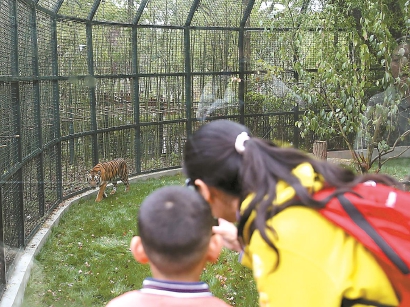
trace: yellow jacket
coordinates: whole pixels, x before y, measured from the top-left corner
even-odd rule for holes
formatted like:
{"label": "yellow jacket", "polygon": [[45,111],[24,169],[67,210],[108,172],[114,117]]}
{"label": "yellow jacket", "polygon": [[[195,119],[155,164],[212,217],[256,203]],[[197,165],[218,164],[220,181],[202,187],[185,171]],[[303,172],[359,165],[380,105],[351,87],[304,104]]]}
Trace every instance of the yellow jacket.
{"label": "yellow jacket", "polygon": [[[342,298],[354,299],[361,298],[397,307],[398,301],[391,285],[385,274],[379,266],[373,256],[358,241],[330,222],[313,209],[301,206],[293,206],[286,209],[279,214],[270,219],[267,223],[274,228],[277,234],[277,239],[270,234],[273,241],[279,252],[279,260],[277,254],[262,238],[259,231],[255,230],[249,244],[245,248],[242,263],[252,269],[259,295],[259,302],[261,307],[340,307]],[[321,176],[317,177],[309,163],[303,163],[292,171],[310,191],[320,190],[323,186]],[[294,189],[283,182],[279,182],[277,186],[277,198],[273,203],[281,204],[290,199],[295,195]],[[254,195],[249,195],[242,205],[241,210],[246,209]],[[244,236],[251,222],[255,216],[255,211],[245,226]]]}

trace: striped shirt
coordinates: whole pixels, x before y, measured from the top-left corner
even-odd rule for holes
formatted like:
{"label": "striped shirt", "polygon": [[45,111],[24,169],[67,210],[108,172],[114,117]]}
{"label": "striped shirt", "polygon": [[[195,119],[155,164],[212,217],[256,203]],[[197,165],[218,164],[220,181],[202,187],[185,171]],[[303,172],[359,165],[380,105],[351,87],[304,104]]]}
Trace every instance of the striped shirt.
{"label": "striped shirt", "polygon": [[141,289],[128,292],[117,297],[110,301],[106,307],[188,307],[195,306],[218,307],[232,307],[222,300],[216,297],[211,293],[207,284],[203,282],[185,282],[165,281],[152,278],[146,278]]}
{"label": "striped shirt", "polygon": [[209,289],[208,285],[203,282],[183,282],[165,281],[152,278],[146,278],[143,282],[143,287],[139,290],[143,293],[147,293],[159,295],[166,295],[170,296],[184,298],[191,297],[202,297],[213,296]]}

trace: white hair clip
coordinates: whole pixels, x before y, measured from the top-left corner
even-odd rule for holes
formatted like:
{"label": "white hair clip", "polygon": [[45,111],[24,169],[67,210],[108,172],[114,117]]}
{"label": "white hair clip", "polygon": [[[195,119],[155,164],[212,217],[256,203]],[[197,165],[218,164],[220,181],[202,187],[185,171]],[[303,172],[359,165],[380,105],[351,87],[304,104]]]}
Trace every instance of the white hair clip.
{"label": "white hair clip", "polygon": [[237,137],[235,143],[235,148],[238,153],[241,154],[245,151],[245,147],[244,145],[245,141],[250,139],[249,134],[248,136],[247,132],[241,132]]}

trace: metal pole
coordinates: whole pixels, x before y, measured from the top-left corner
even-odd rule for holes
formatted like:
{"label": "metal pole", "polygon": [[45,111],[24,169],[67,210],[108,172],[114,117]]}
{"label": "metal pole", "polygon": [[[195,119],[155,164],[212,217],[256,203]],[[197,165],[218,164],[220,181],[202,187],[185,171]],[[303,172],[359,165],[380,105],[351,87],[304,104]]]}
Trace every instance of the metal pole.
{"label": "metal pole", "polygon": [[137,35],[138,31],[136,25],[133,25],[132,32],[132,54],[133,76],[133,86],[134,98],[133,102],[134,108],[134,113],[135,135],[135,167],[137,173],[141,173],[141,134],[140,117],[139,94],[139,86],[138,63],[138,47],[137,49],[138,44]]}
{"label": "metal pole", "polygon": [[96,96],[95,91],[94,68],[93,52],[92,31],[92,26],[91,21],[87,21],[86,27],[87,47],[87,56],[88,72],[89,76],[88,81],[90,103],[91,117],[91,130],[95,132],[92,134],[92,138],[93,166],[99,162],[98,143],[97,127],[96,110]]}
{"label": "metal pole", "polygon": [[[39,212],[39,216],[44,216],[45,207],[44,186],[43,167],[44,169],[44,154],[42,149],[43,145],[42,132],[41,111],[40,102],[40,85],[38,80],[34,79],[33,82],[33,96],[35,112],[36,132],[36,136],[38,140],[38,148],[41,149],[39,156],[39,161],[37,169],[37,187]],[[33,57],[33,75],[39,77],[38,51],[37,36],[36,10],[34,5],[32,8],[32,18],[31,22],[32,26]]]}
{"label": "metal pole", "polygon": [[[62,179],[61,160],[61,141],[60,116],[59,105],[60,101],[59,88],[59,82],[56,78],[52,80],[53,92],[54,112],[53,117],[54,119],[55,139],[59,141],[55,144],[56,154],[56,164],[55,168],[57,184],[57,199],[61,202],[63,195]],[[54,16],[52,24],[52,35],[51,39],[52,53],[52,61],[51,59],[52,67],[52,75],[56,77],[58,76],[58,53],[57,30],[56,20]]]}
{"label": "metal pole", "polygon": [[[11,61],[11,72],[13,77],[19,77],[18,52],[18,36],[17,13],[17,1],[11,1],[11,13],[10,17],[11,25],[11,40],[12,44]],[[17,217],[18,221],[17,225],[18,241],[18,247],[24,247],[24,217],[23,213],[24,207],[23,196],[24,186],[22,168],[20,167],[16,173],[18,189],[18,193],[17,197],[18,201],[17,210]],[[14,133],[17,135],[21,135],[21,107],[19,81],[11,81],[11,95],[13,114],[16,114],[16,129]],[[20,165],[22,162],[22,139],[21,137],[17,139],[17,160]]]}
{"label": "metal pole", "polygon": [[184,54],[185,62],[185,93],[186,103],[185,103],[187,123],[186,131],[188,136],[192,134],[192,116],[191,112],[192,108],[192,78],[191,55],[191,48],[190,44],[191,42],[190,33],[191,29],[190,26],[194,15],[199,5],[200,0],[195,0],[192,4],[184,26],[184,50],[185,56]]}

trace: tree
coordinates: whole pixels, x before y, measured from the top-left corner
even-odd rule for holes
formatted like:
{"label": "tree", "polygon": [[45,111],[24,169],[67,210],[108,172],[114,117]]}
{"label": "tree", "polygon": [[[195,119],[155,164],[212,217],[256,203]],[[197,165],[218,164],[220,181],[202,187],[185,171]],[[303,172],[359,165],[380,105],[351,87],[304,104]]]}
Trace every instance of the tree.
{"label": "tree", "polygon": [[[410,1],[386,1],[324,0],[322,1],[283,1],[283,8],[274,14],[269,34],[271,38],[279,40],[286,48],[281,50],[280,55],[284,62],[291,62],[294,73],[295,92],[302,97],[306,105],[306,110],[303,117],[298,123],[302,136],[314,133],[319,139],[328,140],[337,136],[342,137],[354,160],[357,171],[368,171],[377,160],[380,168],[383,164],[382,157],[393,150],[406,133],[402,133],[392,141],[393,133],[381,134],[379,127],[383,118],[395,118],[398,112],[398,107],[404,91],[399,91],[395,99],[384,98],[384,103],[375,107],[379,116],[369,119],[366,111],[369,98],[377,91],[383,91],[403,83],[403,79],[392,77],[390,67],[396,36],[410,33],[410,19],[409,15]],[[356,145],[356,136],[363,124],[366,128],[366,151],[358,151]],[[394,121],[383,121],[384,131],[392,131],[396,128]],[[287,28],[289,32],[283,33],[276,32],[278,28]]]}

